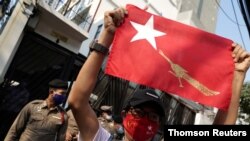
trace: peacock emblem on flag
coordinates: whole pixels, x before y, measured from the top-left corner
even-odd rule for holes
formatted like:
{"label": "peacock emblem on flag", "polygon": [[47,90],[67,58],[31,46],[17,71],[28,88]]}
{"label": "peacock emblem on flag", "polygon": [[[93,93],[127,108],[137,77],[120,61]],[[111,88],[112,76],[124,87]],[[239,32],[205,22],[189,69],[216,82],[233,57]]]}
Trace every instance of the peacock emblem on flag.
{"label": "peacock emblem on flag", "polygon": [[187,71],[182,67],[179,65],[174,63],[164,54],[162,50],[159,50],[159,54],[170,64],[172,71],[168,71],[176,77],[178,78],[179,82],[179,87],[183,87],[183,85],[181,79],[184,79],[185,80],[194,87],[198,90],[203,94],[206,96],[212,96],[220,94],[220,92],[212,90],[208,88],[204,85],[202,84],[198,81],[193,78],[189,75],[186,73],[189,71]]}

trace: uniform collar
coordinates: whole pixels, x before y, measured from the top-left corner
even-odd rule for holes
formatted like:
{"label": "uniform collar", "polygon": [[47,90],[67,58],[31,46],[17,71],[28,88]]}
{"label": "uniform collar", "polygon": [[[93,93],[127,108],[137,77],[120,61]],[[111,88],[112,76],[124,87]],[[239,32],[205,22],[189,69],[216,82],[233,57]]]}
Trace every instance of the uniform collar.
{"label": "uniform collar", "polygon": [[[41,109],[48,108],[48,105],[46,100],[43,100],[45,101],[41,104],[41,108],[43,108]],[[58,110],[58,107],[56,106],[49,109],[50,110]]]}

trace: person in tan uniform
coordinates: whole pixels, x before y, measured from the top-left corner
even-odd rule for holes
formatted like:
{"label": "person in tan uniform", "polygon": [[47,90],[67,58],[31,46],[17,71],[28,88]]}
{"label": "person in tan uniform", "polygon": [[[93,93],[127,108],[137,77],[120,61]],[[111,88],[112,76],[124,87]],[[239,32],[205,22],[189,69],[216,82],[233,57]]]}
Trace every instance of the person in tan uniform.
{"label": "person in tan uniform", "polygon": [[68,125],[66,134],[66,138],[65,141],[77,141],[77,137],[78,131],[79,133],[78,127],[72,112],[70,108],[67,112],[68,118]]}
{"label": "person in tan uniform", "polygon": [[21,111],[14,122],[9,130],[7,135],[4,141],[65,141],[65,136],[67,127],[68,119],[67,114],[63,108],[58,106],[66,100],[66,94],[68,86],[67,82],[57,79],[55,79],[49,82],[49,94],[46,100],[36,100],[32,101],[25,106]]}

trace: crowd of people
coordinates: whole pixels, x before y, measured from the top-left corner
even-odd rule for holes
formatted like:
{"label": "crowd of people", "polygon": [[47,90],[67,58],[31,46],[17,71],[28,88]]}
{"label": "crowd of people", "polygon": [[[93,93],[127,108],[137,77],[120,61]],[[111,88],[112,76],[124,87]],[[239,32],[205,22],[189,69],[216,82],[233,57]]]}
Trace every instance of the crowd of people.
{"label": "crowd of people", "polygon": [[[128,13],[125,8],[118,8],[111,11],[107,11],[104,16],[104,27],[97,42],[93,46],[93,50],[82,67],[75,82],[72,86],[68,99],[70,110],[67,112],[59,105],[66,101],[66,94],[68,87],[68,83],[58,79],[52,80],[49,84],[49,90],[47,100],[36,100],[27,104],[21,111],[11,127],[4,141],[22,140],[29,141],[39,141],[44,140],[49,141],[56,140],[64,141],[62,140],[95,141],[121,140],[128,141],[150,141],[156,134],[162,124],[164,124],[162,119],[165,117],[165,111],[161,100],[154,90],[150,89],[140,89],[134,92],[124,105],[120,115],[112,115],[112,106],[104,106],[100,107],[102,112],[99,117],[94,111],[89,102],[90,95],[94,88],[96,83],[98,74],[105,57],[108,53],[96,49],[95,46],[108,49],[112,43],[117,26],[118,27],[123,24],[124,19]],[[232,46],[232,54],[235,64],[234,76],[232,84],[232,96],[228,111],[219,110],[214,121],[214,124],[235,124],[237,118],[238,112],[240,94],[246,73],[250,65],[250,55],[239,45],[235,43]]]}

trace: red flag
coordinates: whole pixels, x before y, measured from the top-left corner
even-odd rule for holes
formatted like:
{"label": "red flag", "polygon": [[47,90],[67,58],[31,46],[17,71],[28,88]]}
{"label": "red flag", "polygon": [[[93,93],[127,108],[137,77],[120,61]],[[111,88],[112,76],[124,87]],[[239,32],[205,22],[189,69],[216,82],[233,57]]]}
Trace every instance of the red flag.
{"label": "red flag", "polygon": [[118,77],[165,91],[165,92],[175,94],[180,96],[200,103],[205,105],[217,107],[223,109],[228,109],[232,91],[232,84],[234,65],[231,53],[231,47],[232,41],[204,31],[152,14],[131,5],[127,5],[128,15],[123,25],[117,29],[113,45],[106,68],[106,73]]}

